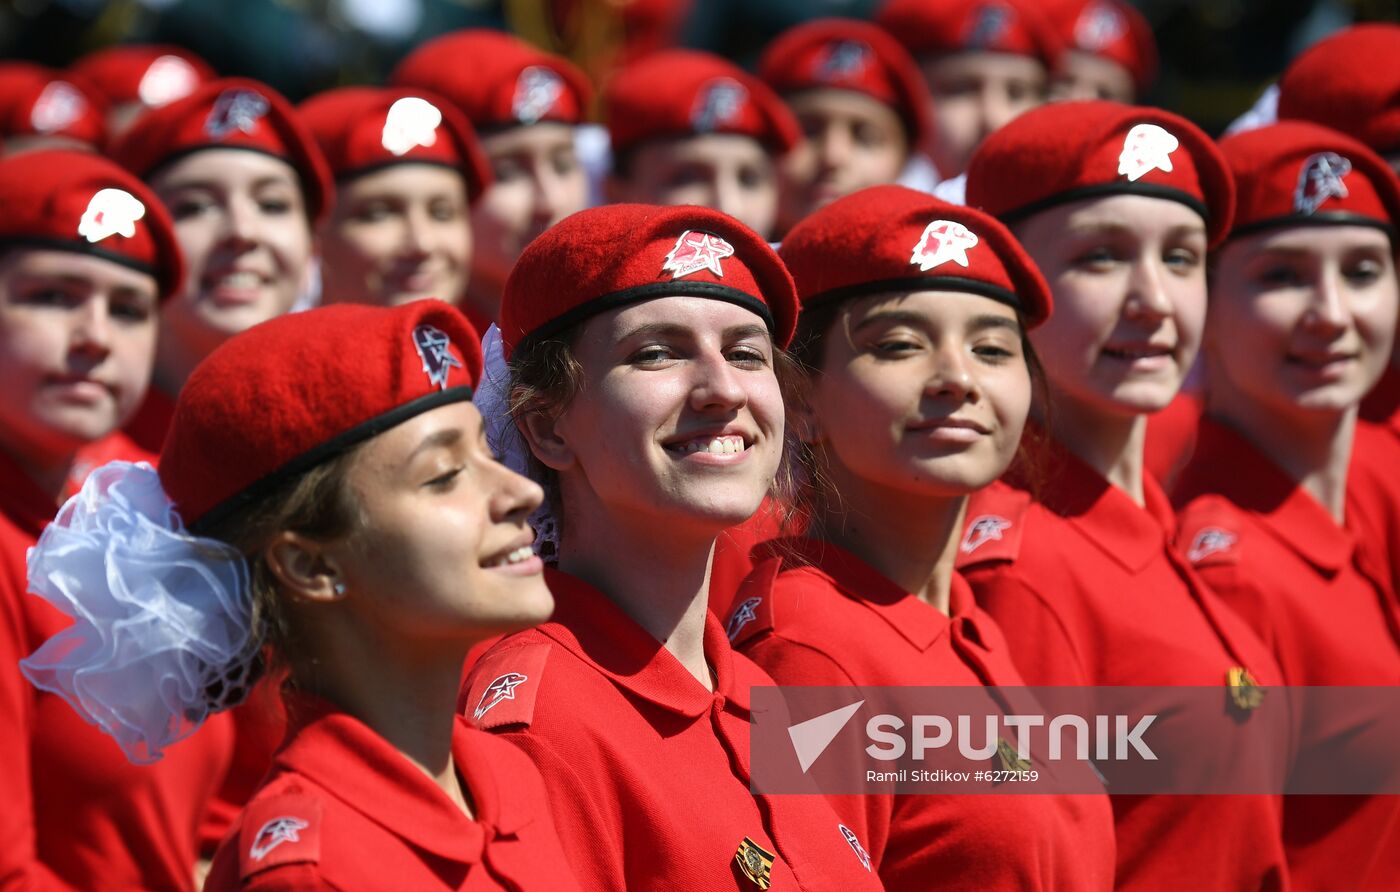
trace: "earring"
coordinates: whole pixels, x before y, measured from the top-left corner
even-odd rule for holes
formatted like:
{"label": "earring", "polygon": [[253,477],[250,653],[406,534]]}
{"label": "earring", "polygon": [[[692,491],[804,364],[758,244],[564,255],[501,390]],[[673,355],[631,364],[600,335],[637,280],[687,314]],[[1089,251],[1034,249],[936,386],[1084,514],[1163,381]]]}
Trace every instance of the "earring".
{"label": "earring", "polygon": [[337,581],[333,586],[334,593],[338,596],[343,596],[346,592],[347,588],[344,582]]}

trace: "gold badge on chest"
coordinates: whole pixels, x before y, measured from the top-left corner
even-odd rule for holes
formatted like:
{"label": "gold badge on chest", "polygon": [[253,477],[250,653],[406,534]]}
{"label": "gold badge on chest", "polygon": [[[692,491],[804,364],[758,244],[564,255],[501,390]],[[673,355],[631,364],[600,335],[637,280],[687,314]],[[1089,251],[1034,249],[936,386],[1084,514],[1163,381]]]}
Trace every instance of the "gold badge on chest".
{"label": "gold badge on chest", "polygon": [[1237,710],[1247,713],[1259,707],[1262,703],[1265,692],[1258,684],[1248,670],[1244,667],[1232,667],[1227,672],[1227,683],[1232,704]]}
{"label": "gold badge on chest", "polygon": [[745,837],[741,842],[736,852],[735,859],[742,873],[760,889],[765,890],[769,889],[771,884],[771,872],[776,856],[762,848],[749,837]]}

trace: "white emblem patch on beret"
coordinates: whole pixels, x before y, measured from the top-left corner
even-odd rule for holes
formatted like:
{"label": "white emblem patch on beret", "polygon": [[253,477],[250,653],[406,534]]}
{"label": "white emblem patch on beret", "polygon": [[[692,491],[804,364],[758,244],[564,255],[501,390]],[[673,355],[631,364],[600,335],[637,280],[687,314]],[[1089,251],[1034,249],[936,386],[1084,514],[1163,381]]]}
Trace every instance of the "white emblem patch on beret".
{"label": "white emblem patch on beret", "polygon": [[62,130],[78,120],[87,109],[87,101],[79,90],[71,84],[56,80],[47,84],[36,100],[31,111],[31,124],[36,132],[43,134],[51,134]]}
{"label": "white emblem patch on beret", "polygon": [[1134,182],[1155,169],[1169,173],[1173,171],[1172,153],[1179,148],[1179,140],[1165,129],[1155,124],[1137,124],[1128,131],[1120,154],[1117,172]]}
{"label": "white emblem patch on beret", "polygon": [[114,188],[104,188],[93,195],[80,220],[77,233],[91,243],[95,243],[113,235],[120,235],[129,238],[134,237],[136,232],[135,222],[144,217],[146,209],[141,201],[126,191]]}
{"label": "white emblem patch on beret", "polygon": [[869,67],[874,53],[866,43],[852,40],[838,40],[829,44],[817,68],[816,79],[824,83],[836,83],[850,81],[860,78]]}
{"label": "white emblem patch on beret", "polygon": [[1101,2],[1091,4],[1083,10],[1074,27],[1075,44],[1082,49],[1095,52],[1102,50],[1123,36],[1127,30],[1127,24],[1122,13],[1110,4]]}
{"label": "white emblem patch on beret", "polygon": [[691,114],[691,125],[697,133],[707,133],[714,132],[737,118],[748,99],[748,91],[742,84],[731,78],[716,78],[703,86],[697,95]]}
{"label": "white emblem patch on beret", "polygon": [[422,324],[413,329],[412,338],[416,350],[422,362],[422,370],[429,379],[430,386],[435,386],[445,391],[449,385],[449,376],[453,368],[464,369],[464,364],[451,352],[451,341],[447,334],[430,324]]}
{"label": "white emblem patch on beret", "polygon": [[251,90],[237,88],[224,91],[217,99],[206,120],[204,129],[207,135],[214,139],[222,139],[236,131],[252,135],[258,121],[266,115],[270,108],[268,100],[260,94]]}
{"label": "white emblem patch on beret", "polygon": [[526,124],[536,123],[546,115],[564,92],[564,85],[561,77],[552,69],[542,66],[531,66],[522,70],[517,80],[512,101],[512,114],[520,122]]}
{"label": "white emblem patch on beret", "polygon": [[717,277],[724,277],[720,261],[735,254],[733,246],[724,239],[709,233],[687,230],[678,239],[664,261],[662,270],[672,272],[673,281],[706,268]]}
{"label": "white emblem patch on beret", "polygon": [[142,104],[152,108],[159,107],[189,95],[199,86],[199,75],[187,60],[175,55],[163,55],[154,60],[143,75],[138,87],[138,97]]}
{"label": "white emblem patch on beret", "polygon": [[402,156],[415,148],[433,146],[437,140],[437,129],[442,121],[442,112],[435,106],[426,100],[416,97],[405,97],[394,102],[388,110],[382,132],[381,141],[384,148],[397,157]]}
{"label": "white emblem patch on beret", "polygon": [[979,237],[961,223],[945,220],[935,220],[926,227],[913,250],[910,263],[919,266],[920,270],[926,272],[950,261],[954,262],[966,269],[969,265],[967,251],[979,243]]}
{"label": "white emblem patch on beret", "polygon": [[1322,204],[1330,198],[1345,199],[1349,193],[1343,179],[1352,169],[1352,163],[1348,159],[1334,152],[1324,152],[1311,155],[1302,166],[1294,195],[1294,212],[1309,215],[1315,213]]}

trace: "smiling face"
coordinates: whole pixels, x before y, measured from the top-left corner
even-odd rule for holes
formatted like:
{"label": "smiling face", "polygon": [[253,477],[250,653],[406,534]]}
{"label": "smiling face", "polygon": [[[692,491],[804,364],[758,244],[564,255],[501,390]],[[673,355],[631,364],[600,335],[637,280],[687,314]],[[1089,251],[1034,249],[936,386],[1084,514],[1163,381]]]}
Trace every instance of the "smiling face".
{"label": "smiling face", "polygon": [[431,297],[455,303],[465,290],[472,249],[465,182],[458,171],[433,164],[397,164],[360,176],[340,185],[335,210],[323,233],[322,267],[324,303],[345,302],[394,305]]}
{"label": "smiling face", "polygon": [[610,181],[610,188],[616,201],[671,205],[695,205],[717,209],[739,220],[764,237],[771,237],[778,212],[778,185],[774,160],[760,142],[750,137],[736,134],[706,134],[682,138],[650,140],[633,148],[627,169]]}
{"label": "smiling face", "polygon": [[233,334],[289,311],[305,282],[312,253],[312,240],[302,190],[295,170],[284,161],[248,150],[218,148],[199,150],[162,168],[150,182],[174,219],[175,232],[189,268],[183,290],[163,308],[165,331],[197,353],[206,353]]}
{"label": "smiling face", "polygon": [[9,450],[23,457],[61,455],[108,434],[125,422],[137,408],[149,382],[157,334],[158,295],[154,277],[107,260],[66,251],[18,249],[0,254],[0,382],[0,434]]}
{"label": "smiling face", "polygon": [[964,172],[974,151],[986,137],[1021,114],[1042,104],[1047,96],[1047,75],[1043,64],[1035,58],[1005,53],[970,51],[924,59],[920,66],[930,90],[935,131],[932,156],[942,178],[952,178]]}
{"label": "smiling face", "polygon": [[1214,269],[1205,343],[1210,361],[1212,388],[1228,388],[1275,415],[1292,416],[1309,412],[1338,413],[1357,405],[1383,374],[1390,355],[1400,299],[1392,243],[1382,230],[1365,226],[1298,226],[1262,232],[1232,240],[1219,251]]}
{"label": "smiling face", "polygon": [[582,325],[573,352],[581,371],[582,388],[551,423],[535,423],[529,433],[536,456],[558,473],[568,523],[646,522],[651,519],[670,536],[687,527],[709,537],[753,515],[772,483],[781,460],[784,425],[783,404],[774,365],[774,347],[761,317],[726,301],[695,297],[664,297],[601,313]]}
{"label": "smiling face", "polygon": [[824,338],[820,368],[807,395],[808,437],[824,454],[826,470],[838,492],[854,486],[943,497],[966,495],[990,483],[1003,472],[1013,459],[1030,406],[1032,389],[1019,323],[1013,309],[987,297],[962,292],[921,291],[859,299],[841,311]]}
{"label": "smiling face", "polygon": [[479,639],[532,626],[549,618],[554,601],[544,582],[541,561],[529,550],[533,536],[526,519],[543,498],[540,487],[497,462],[487,444],[480,414],[470,402],[458,402],[425,412],[360,446],[345,476],[361,519],[351,534],[326,550],[348,592],[346,603],[367,624],[401,640]]}
{"label": "smiling face", "polygon": [[1030,334],[1056,401],[1069,401],[1090,415],[1130,416],[1161,410],[1174,398],[1194,360],[1200,343],[1206,307],[1206,228],[1200,215],[1179,202],[1136,195],[1119,195],[1059,205],[1034,215],[1014,229],[1052,288],[1055,312],[1048,322]]}
{"label": "smiling face", "polygon": [[573,126],[561,123],[545,122],[510,128],[481,137],[482,147],[492,166],[494,180],[471,210],[471,221],[475,244],[471,281],[491,298],[491,305],[480,305],[476,309],[489,318],[497,318],[499,294],[520,252],[537,236],[565,217],[585,208],[588,198],[587,178],[575,152]]}
{"label": "smiling face", "polygon": [[813,89],[785,98],[802,128],[805,137],[783,162],[785,219],[793,222],[837,198],[866,187],[896,182],[909,155],[909,141],[899,115],[891,106],[861,93],[835,89]]}

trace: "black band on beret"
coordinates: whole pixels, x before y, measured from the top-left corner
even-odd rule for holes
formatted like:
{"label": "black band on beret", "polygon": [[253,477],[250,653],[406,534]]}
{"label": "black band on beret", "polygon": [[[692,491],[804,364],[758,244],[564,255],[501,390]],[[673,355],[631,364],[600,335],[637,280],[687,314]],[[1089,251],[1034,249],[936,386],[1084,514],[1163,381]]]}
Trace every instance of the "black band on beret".
{"label": "black band on beret", "polygon": [[768,307],[763,301],[741,290],[716,283],[669,281],[636,286],[597,297],[571,309],[526,334],[522,341],[536,342],[565,330],[579,322],[605,311],[656,298],[679,296],[692,296],[720,300],[738,305],[760,316],[772,337],[776,340],[775,323]]}
{"label": "black band on beret", "polygon": [[996,215],[1002,222],[1010,225],[1021,221],[1032,215],[1051,207],[1080,200],[1126,194],[1165,199],[1183,204],[1195,211],[1209,223],[1210,215],[1207,206],[1199,199],[1179,189],[1155,184],[1120,181],[1092,185],[1073,189],[1053,195]]}
{"label": "black band on beret", "polygon": [[[0,249],[23,248],[72,252],[97,257],[154,277],[159,279],[156,268],[150,264],[105,248],[95,243],[79,240],[34,236],[15,236],[0,239]],[[160,242],[156,241],[157,251],[160,247]]]}
{"label": "black band on beret", "polygon": [[1334,211],[1309,214],[1290,214],[1255,221],[1236,227],[1230,231],[1227,238],[1232,239],[1269,229],[1308,226],[1363,226],[1380,229],[1394,241],[1396,234],[1394,226],[1388,221],[1349,212]]}

